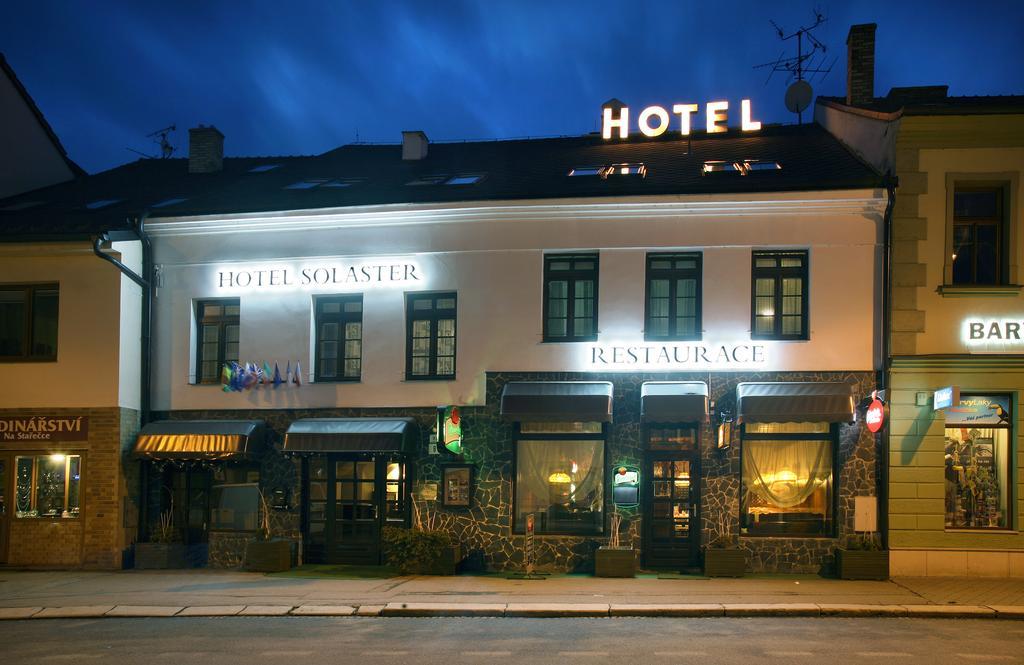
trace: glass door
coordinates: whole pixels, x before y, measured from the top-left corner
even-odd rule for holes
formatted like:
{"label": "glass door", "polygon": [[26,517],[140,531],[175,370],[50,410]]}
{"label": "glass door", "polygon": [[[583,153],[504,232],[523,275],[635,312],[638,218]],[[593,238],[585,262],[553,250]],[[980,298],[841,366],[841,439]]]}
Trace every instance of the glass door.
{"label": "glass door", "polygon": [[10,458],[2,456],[0,456],[0,564],[5,564],[7,561],[7,556],[9,536],[9,523],[11,507],[10,492],[11,482],[9,478],[10,474]]}
{"label": "glass door", "polygon": [[645,565],[652,568],[682,568],[694,565],[694,554],[699,537],[700,525],[697,501],[699,494],[696,475],[696,464],[691,456],[674,453],[652,453],[648,454],[645,486],[644,543]]}

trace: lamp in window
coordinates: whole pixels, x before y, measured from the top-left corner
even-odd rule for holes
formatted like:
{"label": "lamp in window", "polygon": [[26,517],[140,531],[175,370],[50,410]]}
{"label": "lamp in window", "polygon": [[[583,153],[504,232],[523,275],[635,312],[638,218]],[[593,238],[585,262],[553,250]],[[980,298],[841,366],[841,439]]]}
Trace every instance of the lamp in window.
{"label": "lamp in window", "polygon": [[570,475],[561,471],[551,473],[548,478],[548,483],[553,484],[567,484],[571,483],[571,479]]}

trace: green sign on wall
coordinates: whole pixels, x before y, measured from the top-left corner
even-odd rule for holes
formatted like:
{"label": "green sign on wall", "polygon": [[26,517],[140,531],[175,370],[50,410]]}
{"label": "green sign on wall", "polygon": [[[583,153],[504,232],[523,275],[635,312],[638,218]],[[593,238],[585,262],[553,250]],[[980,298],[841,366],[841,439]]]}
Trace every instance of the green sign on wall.
{"label": "green sign on wall", "polygon": [[439,442],[443,443],[445,449],[454,454],[459,455],[463,454],[462,433],[462,422],[459,407],[455,406],[447,406],[445,407],[439,407],[437,429]]}

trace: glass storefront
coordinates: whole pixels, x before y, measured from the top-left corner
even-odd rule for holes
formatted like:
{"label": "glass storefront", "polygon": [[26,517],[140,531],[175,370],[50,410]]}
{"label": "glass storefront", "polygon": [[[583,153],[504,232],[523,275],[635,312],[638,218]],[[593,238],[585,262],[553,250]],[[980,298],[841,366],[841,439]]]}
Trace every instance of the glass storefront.
{"label": "glass storefront", "polygon": [[962,395],[959,405],[947,409],[944,434],[945,446],[945,525],[947,529],[1008,528],[1009,514],[1011,415],[1009,395]]}

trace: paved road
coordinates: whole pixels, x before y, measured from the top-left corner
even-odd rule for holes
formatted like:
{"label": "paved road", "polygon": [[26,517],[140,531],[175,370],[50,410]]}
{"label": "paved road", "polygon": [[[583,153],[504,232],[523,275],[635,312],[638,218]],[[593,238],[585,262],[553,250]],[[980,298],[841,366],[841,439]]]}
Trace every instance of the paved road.
{"label": "paved road", "polygon": [[241,618],[214,618],[0,621],[0,661],[7,665],[63,662],[158,665],[162,663],[287,663],[413,663],[417,665],[471,663],[691,663],[736,665],[760,662],[794,665],[840,662],[887,665],[891,663],[1024,663],[1024,622],[983,620],[857,619],[561,619]]}

